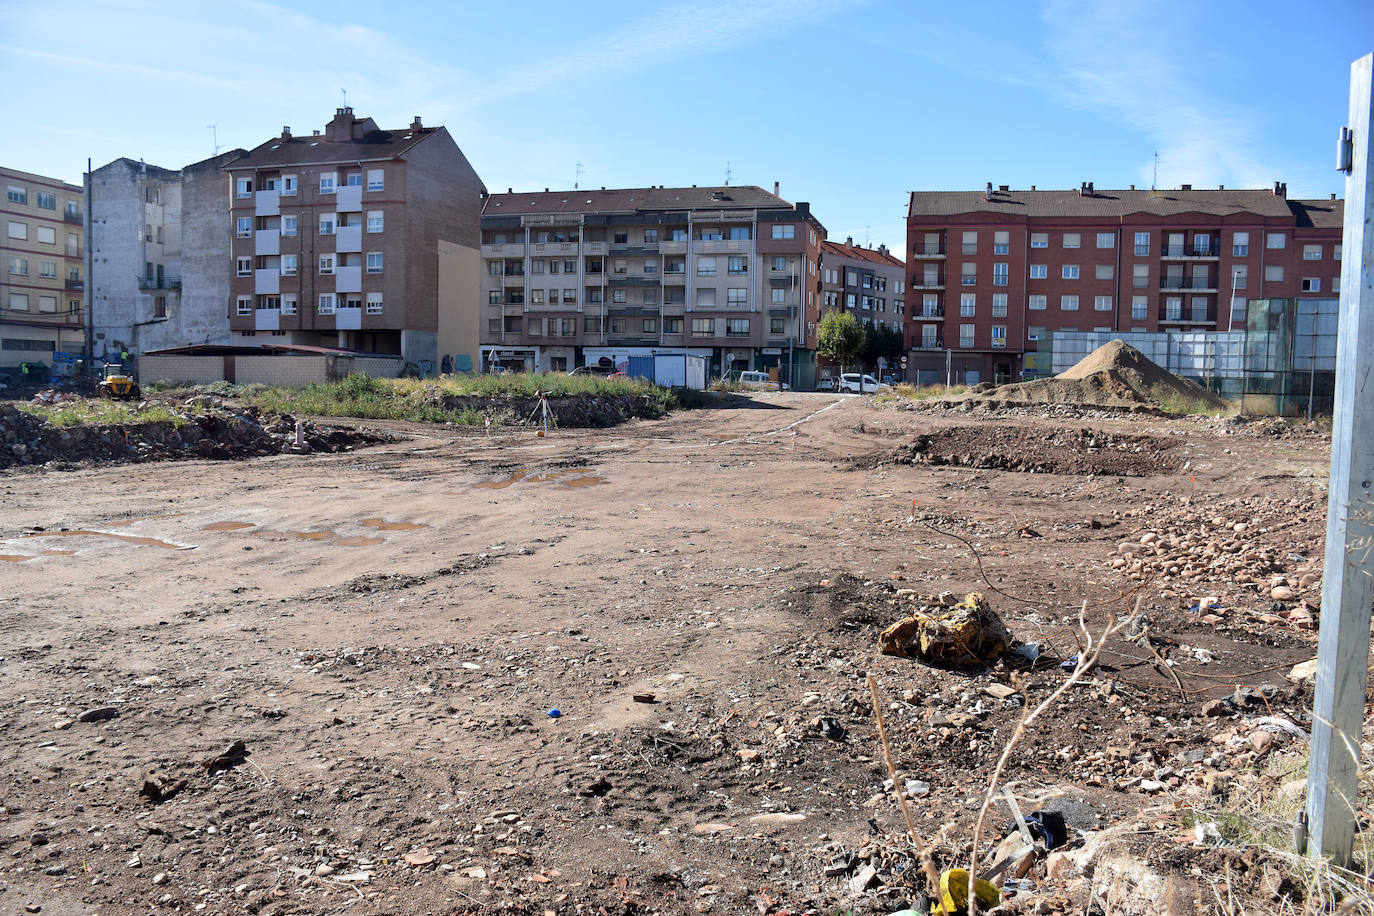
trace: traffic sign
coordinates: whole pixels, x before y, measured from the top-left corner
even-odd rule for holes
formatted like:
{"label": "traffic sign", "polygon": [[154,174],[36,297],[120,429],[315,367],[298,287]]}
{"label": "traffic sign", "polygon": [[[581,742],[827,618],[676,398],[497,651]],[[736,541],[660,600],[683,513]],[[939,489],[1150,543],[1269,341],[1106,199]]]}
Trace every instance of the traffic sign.
{"label": "traffic sign", "polygon": [[904,355],[900,357],[900,367],[903,369],[907,368],[907,356]]}

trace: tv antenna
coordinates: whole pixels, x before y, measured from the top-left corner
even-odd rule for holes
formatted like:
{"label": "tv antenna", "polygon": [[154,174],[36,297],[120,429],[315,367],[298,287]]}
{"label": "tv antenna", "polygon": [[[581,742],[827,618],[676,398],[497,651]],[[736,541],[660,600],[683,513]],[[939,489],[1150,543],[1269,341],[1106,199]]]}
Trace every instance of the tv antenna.
{"label": "tv antenna", "polygon": [[346,89],[342,88],[340,89],[343,99],[343,107],[348,107],[347,96]]}
{"label": "tv antenna", "polygon": [[580,176],[585,171],[583,165],[580,161],[576,161],[574,190],[579,189],[580,183]]}
{"label": "tv antenna", "polygon": [[865,247],[871,247],[870,237],[870,233],[871,227],[867,225],[865,227]]}
{"label": "tv antenna", "polygon": [[730,166],[730,162],[727,160],[725,174],[725,178],[724,183],[727,188],[730,184],[732,175],[732,171]]}
{"label": "tv antenna", "polygon": [[1160,159],[1158,151],[1155,151],[1153,158],[1153,170],[1152,185],[1151,189],[1152,193],[1157,191],[1158,168],[1162,164],[1168,164]]}
{"label": "tv antenna", "polygon": [[217,127],[223,121],[218,121],[206,126],[206,129],[212,130],[212,135],[213,151],[212,155],[217,156],[221,148],[217,140]]}

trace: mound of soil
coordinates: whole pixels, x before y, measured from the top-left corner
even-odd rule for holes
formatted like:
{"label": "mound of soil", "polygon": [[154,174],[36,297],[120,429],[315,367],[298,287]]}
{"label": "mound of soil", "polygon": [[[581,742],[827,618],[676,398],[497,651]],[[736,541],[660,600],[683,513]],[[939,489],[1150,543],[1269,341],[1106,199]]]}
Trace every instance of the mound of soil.
{"label": "mound of soil", "polygon": [[894,463],[942,465],[1038,473],[1146,476],[1178,470],[1183,462],[1169,452],[1178,443],[1172,439],[1150,436],[1123,435],[1088,429],[1040,429],[1008,426],[953,427],[919,435],[890,455]]}
{"label": "mound of soil", "polygon": [[[547,402],[558,426],[566,428],[602,428],[614,426],[632,419],[655,419],[664,415],[658,405],[648,395],[620,395],[616,396],[584,396],[550,397]],[[472,410],[491,418],[493,426],[519,426],[531,420],[531,425],[538,425],[539,399],[531,397],[492,397],[439,394],[434,399],[438,405],[451,410]]]}
{"label": "mound of soil", "polygon": [[[235,459],[289,452],[294,442],[294,419],[279,416],[262,425],[249,415],[209,414],[191,417],[179,424],[163,421],[64,428],[53,426],[42,417],[0,404],[0,469],[16,466],[45,464],[49,462],[138,462],[184,459]],[[305,440],[310,451],[337,452],[361,443],[376,441],[381,437],[347,428],[306,425]]]}
{"label": "mound of soil", "polygon": [[1051,378],[1001,386],[989,391],[971,393],[958,401],[942,402],[942,406],[982,404],[989,407],[1009,406],[1066,405],[1134,412],[1168,412],[1182,406],[1203,405],[1209,410],[1225,411],[1228,402],[1190,380],[1179,377],[1158,366],[1133,347],[1118,339],[1103,345],[1068,370]]}

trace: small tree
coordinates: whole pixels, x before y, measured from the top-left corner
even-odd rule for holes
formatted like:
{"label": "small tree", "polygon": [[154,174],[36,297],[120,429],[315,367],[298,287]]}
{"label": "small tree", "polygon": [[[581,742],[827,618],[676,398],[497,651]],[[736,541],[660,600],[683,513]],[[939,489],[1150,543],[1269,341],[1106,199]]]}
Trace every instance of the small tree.
{"label": "small tree", "polygon": [[866,338],[865,331],[850,312],[838,309],[829,312],[823,316],[819,325],[817,350],[822,355],[839,363],[843,374],[845,366],[864,348]]}

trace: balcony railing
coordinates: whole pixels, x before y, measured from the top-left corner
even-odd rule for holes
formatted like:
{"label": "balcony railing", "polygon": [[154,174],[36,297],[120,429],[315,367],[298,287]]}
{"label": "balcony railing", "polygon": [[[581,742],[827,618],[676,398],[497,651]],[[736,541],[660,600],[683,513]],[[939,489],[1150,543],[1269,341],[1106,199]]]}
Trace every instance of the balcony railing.
{"label": "balcony railing", "polygon": [[943,275],[940,274],[925,276],[913,275],[909,286],[913,289],[943,289],[945,284]]}
{"label": "balcony railing", "polygon": [[84,281],[77,279],[67,279],[65,282],[65,290],[78,291],[84,290]]}
{"label": "balcony railing", "polygon": [[920,312],[912,317],[919,319],[940,319],[945,317],[945,312],[943,306],[938,308],[928,309],[923,308]]}
{"label": "balcony railing", "polygon": [[1166,277],[1161,279],[1160,289],[1169,290],[1217,291],[1216,281],[1210,278],[1200,277]]}
{"label": "balcony railing", "polygon": [[1168,258],[1213,257],[1219,257],[1221,245],[1219,240],[1214,240],[1207,244],[1196,243],[1189,245],[1166,244],[1161,246],[1161,257]]}
{"label": "balcony railing", "polygon": [[924,257],[943,257],[946,253],[944,243],[921,243],[913,246],[913,257],[919,258]]}
{"label": "balcony railing", "polygon": [[1158,314],[1160,322],[1198,323],[1215,324],[1217,315],[1216,307],[1212,306],[1205,309],[1173,307],[1166,305],[1160,307]]}
{"label": "balcony railing", "polygon": [[139,290],[180,290],[182,283],[181,278],[170,277],[152,278],[148,277],[144,277],[139,279]]}
{"label": "balcony railing", "polygon": [[913,348],[926,350],[941,349],[945,348],[941,337],[929,338],[923,337],[913,342]]}
{"label": "balcony railing", "polygon": [[64,222],[69,224],[78,225],[83,225],[83,217],[81,213],[72,213],[68,212],[64,214]]}

